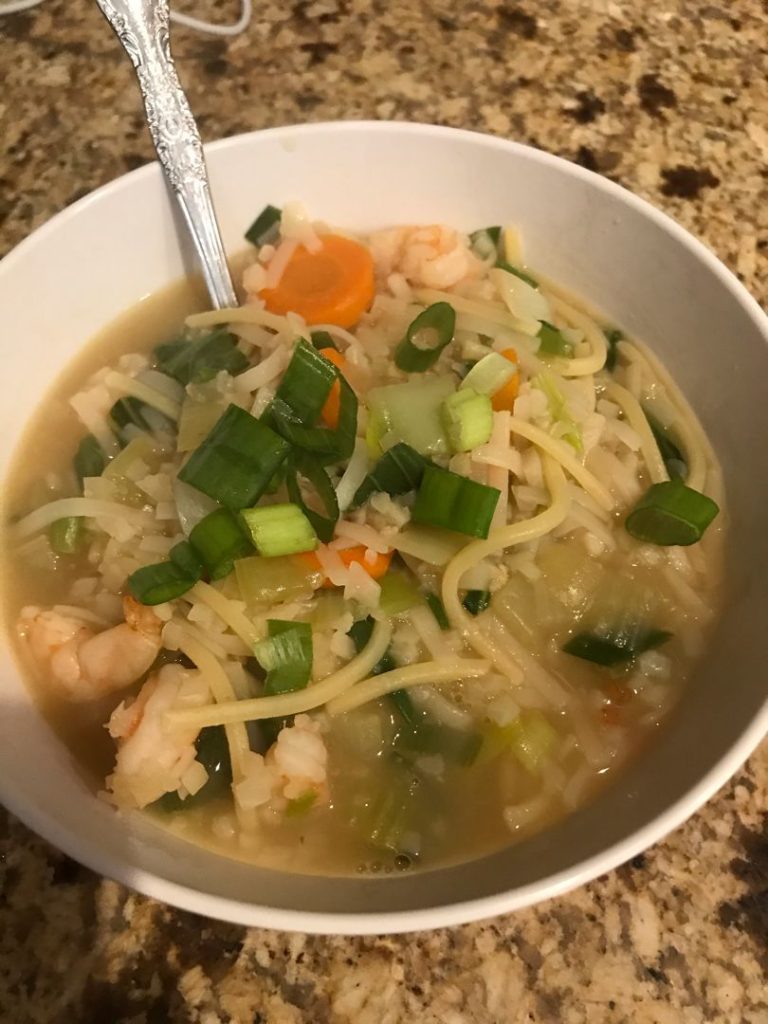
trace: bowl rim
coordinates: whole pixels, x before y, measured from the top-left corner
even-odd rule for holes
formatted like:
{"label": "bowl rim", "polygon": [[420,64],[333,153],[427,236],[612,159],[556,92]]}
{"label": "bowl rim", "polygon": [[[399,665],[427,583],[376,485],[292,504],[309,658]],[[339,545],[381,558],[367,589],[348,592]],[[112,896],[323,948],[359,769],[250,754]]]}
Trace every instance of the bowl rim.
{"label": "bowl rim", "polygon": [[[727,752],[684,794],[658,816],[608,848],[554,874],[524,886],[475,899],[411,911],[342,913],[289,910],[209,894],[117,861],[90,846],[84,846],[48,812],[17,799],[13,787],[0,776],[0,800],[21,821],[60,850],[97,873],[117,881],[142,894],[190,912],[236,924],[324,935],[348,935],[397,934],[464,924],[519,910],[563,894],[604,874],[666,837],[700,808],[733,776],[768,732],[768,698]],[[768,345],[768,316],[736,276],[698,239],[669,216],[623,186],[556,155],[511,140],[481,132],[411,121],[346,120],[291,124],[234,135],[205,144],[205,154],[223,153],[254,137],[276,139],[327,133],[388,133],[453,138],[481,147],[497,148],[537,163],[554,166],[617,198],[653,222],[706,266],[744,309]],[[17,259],[36,246],[45,243],[48,235],[106,195],[118,194],[146,177],[162,181],[160,165],[155,161],[106,183],[53,216],[25,238],[0,261],[0,274],[12,271]]]}

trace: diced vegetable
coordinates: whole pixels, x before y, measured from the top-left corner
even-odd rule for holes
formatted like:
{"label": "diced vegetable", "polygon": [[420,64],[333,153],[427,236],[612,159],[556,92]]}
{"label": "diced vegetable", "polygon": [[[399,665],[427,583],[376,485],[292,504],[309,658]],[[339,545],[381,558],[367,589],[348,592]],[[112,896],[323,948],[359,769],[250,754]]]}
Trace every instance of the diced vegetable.
{"label": "diced vegetable", "polygon": [[311,675],[313,656],[312,629],[309,623],[278,620],[271,619],[267,623],[269,637],[255,645],[254,654],[267,675],[264,685],[264,695],[270,695],[296,691],[307,686]]}
{"label": "diced vegetable", "polygon": [[152,805],[155,809],[168,813],[191,809],[228,792],[232,782],[232,773],[228,743],[224,726],[212,726],[201,729],[195,744],[197,761],[207,770],[208,778],[200,790],[182,800],[176,791],[165,794]]}
{"label": "diced vegetable", "polygon": [[333,385],[337,380],[336,368],[309,343],[302,338],[296,345],[290,362],[277,389],[271,411],[276,412],[305,426],[313,426],[317,421]]}
{"label": "diced vegetable", "polygon": [[480,538],[487,538],[496,505],[500,496],[500,491],[441,468],[430,466],[426,469],[412,512],[413,523],[446,528]]}
{"label": "diced vegetable", "polygon": [[317,799],[317,792],[314,790],[309,790],[300,796],[287,801],[285,812],[286,818],[300,818],[307,814],[315,804]]}
{"label": "diced vegetable", "polygon": [[[349,548],[338,549],[337,553],[343,565],[348,567],[355,563],[359,564],[372,579],[377,580],[384,576],[389,568],[392,556],[392,552],[377,553],[375,559],[370,563],[366,558],[366,548],[362,545],[356,545]],[[334,584],[329,579],[325,578],[323,570],[317,555],[317,551],[313,551],[298,556],[306,567],[311,571],[319,573],[324,588],[332,588]]]}
{"label": "diced vegetable", "polygon": [[304,450],[317,461],[325,464],[347,460],[354,450],[357,428],[358,401],[356,395],[340,372],[328,360],[318,357],[335,375],[335,383],[329,393],[329,398],[333,393],[333,389],[338,386],[338,413],[334,412],[338,424],[333,430],[326,427],[304,425],[293,413],[285,402],[274,402],[265,415],[279,434],[297,448]]}
{"label": "diced vegetable", "polygon": [[668,433],[656,419],[644,408],[643,410],[657,444],[668,473],[670,477],[685,480],[688,474],[688,466],[685,457],[677,445],[673,442]]}
{"label": "diced vegetable", "polygon": [[266,557],[272,557],[314,550],[317,545],[317,536],[311,524],[301,509],[295,504],[286,503],[275,505],[245,509],[241,512],[241,516],[259,554]]}
{"label": "diced vegetable", "polygon": [[204,573],[205,567],[198,554],[193,547],[188,541],[181,541],[172,547],[169,553],[169,559],[174,564],[183,572],[196,581],[202,578]]}
{"label": "diced vegetable", "polygon": [[546,321],[542,321],[538,334],[540,341],[539,354],[567,357],[571,357],[573,353],[573,344],[555,327]]}
{"label": "diced vegetable", "polygon": [[311,252],[301,244],[294,250],[276,287],[262,289],[260,296],[269,310],[276,314],[297,313],[310,325],[327,323],[346,328],[352,327],[372,302],[375,291],[373,258],[366,246],[344,236],[327,234],[320,237],[321,245],[319,251]]}
{"label": "diced vegetable", "polygon": [[257,502],[290,451],[289,444],[264,424],[239,407],[230,405],[206,438],[179,472],[178,478],[230,508],[237,510]]}
{"label": "diced vegetable", "polygon": [[381,591],[379,603],[379,607],[382,613],[387,616],[396,616],[423,603],[423,597],[410,577],[401,571],[394,570],[386,573],[380,580]]}
{"label": "diced vegetable", "polygon": [[529,772],[536,774],[557,740],[557,732],[547,719],[540,711],[533,709],[522,712],[518,718],[508,726],[510,745],[516,757]]}
{"label": "diced vegetable", "polygon": [[402,553],[419,559],[431,565],[445,566],[467,543],[466,537],[451,530],[409,524],[392,538],[394,548]]}
{"label": "diced vegetable", "polygon": [[429,455],[449,452],[449,447],[441,419],[441,407],[444,399],[456,389],[454,378],[447,375],[412,380],[402,384],[389,385],[371,389],[366,397],[369,414],[369,431],[375,435],[377,450],[371,454],[380,455],[382,447],[388,449],[398,442],[404,442],[420,454]]}
{"label": "diced vegetable", "polygon": [[442,351],[453,339],[455,329],[456,313],[447,302],[437,302],[423,310],[408,326],[405,336],[395,350],[395,362],[398,368],[407,372],[423,372],[433,366]]}
{"label": "diced vegetable", "polygon": [[115,432],[124,444],[128,443],[133,437],[136,430],[153,434],[164,432],[174,432],[176,428],[174,423],[164,415],[131,395],[117,400],[110,409],[109,418]]}
{"label": "diced vegetable", "polygon": [[107,463],[105,455],[98,441],[92,434],[88,434],[81,441],[74,457],[73,464],[80,488],[82,488],[84,477],[97,477],[102,473]]}
{"label": "diced vegetable", "polygon": [[84,538],[83,534],[82,521],[81,517],[66,517],[51,524],[48,534],[50,546],[56,554],[65,555],[71,555],[77,553],[81,546]]}
{"label": "diced vegetable", "polygon": [[471,388],[462,388],[445,399],[442,409],[443,422],[450,445],[455,452],[466,452],[486,443],[490,438],[493,427],[493,411],[490,399],[487,394],[481,394]]}
{"label": "diced vegetable", "polygon": [[584,632],[576,634],[563,645],[563,651],[576,657],[607,667],[631,660],[646,651],[661,645],[673,636],[669,631],[637,625],[633,629],[625,624],[620,629],[612,632]]}
{"label": "diced vegetable", "polygon": [[106,479],[117,480],[123,478],[130,478],[132,470],[136,468],[137,463],[143,463],[147,466],[145,472],[155,472],[162,457],[162,450],[151,436],[145,434],[131,440],[105,467],[101,475]]}
{"label": "diced vegetable", "polygon": [[[311,524],[320,540],[326,543],[333,538],[335,526],[340,515],[335,489],[331,480],[324,468],[310,457],[299,453],[294,453],[288,462],[286,482],[289,496],[292,502],[299,507]],[[315,499],[311,507],[305,499],[300,479],[311,485]],[[323,512],[317,511],[317,504],[322,504]]]}
{"label": "diced vegetable", "polygon": [[321,330],[322,331],[312,331],[310,334],[310,339],[314,347],[321,352],[325,349],[333,349],[338,351],[338,347],[335,342],[332,336],[329,332]]}
{"label": "diced vegetable", "polygon": [[482,738],[477,732],[460,729],[429,721],[423,721],[411,726],[404,727],[398,731],[394,746],[399,753],[412,756],[425,755],[441,755],[448,761],[465,766],[472,764],[479,753],[482,743]]}
{"label": "diced vegetable", "polygon": [[605,365],[605,369],[611,372],[614,370],[618,353],[618,342],[623,339],[623,333],[618,329],[609,329],[605,328],[603,332],[605,336],[607,344],[607,353]]}
{"label": "diced vegetable", "polygon": [[318,568],[308,568],[301,559],[304,556],[287,556],[267,558],[254,555],[235,561],[234,566],[238,585],[242,599],[250,606],[276,603],[308,597],[321,584],[322,575]]}
{"label": "diced vegetable", "polygon": [[200,383],[210,380],[223,370],[235,375],[246,369],[249,364],[247,357],[238,347],[238,338],[221,327],[215,330],[194,336],[183,336],[173,341],[158,346],[154,353],[158,369],[185,386],[190,383]]}
{"label": "diced vegetable", "polygon": [[491,596],[488,590],[475,589],[467,591],[463,598],[462,603],[465,609],[471,614],[476,616],[486,609],[489,605]]}
{"label": "diced vegetable", "polygon": [[416,489],[419,485],[428,461],[408,444],[401,441],[385,452],[368,474],[355,494],[351,507],[356,508],[372,494],[382,492],[392,496],[400,495]]}
{"label": "diced vegetable", "polygon": [[678,477],[669,481],[652,485],[627,517],[625,524],[627,531],[638,540],[663,546],[679,545],[686,546],[698,542],[719,511],[718,505],[709,497],[685,485]]}
{"label": "diced vegetable", "polygon": [[141,604],[152,606],[174,600],[190,590],[198,580],[172,561],[165,561],[140,568],[128,577],[127,585],[130,592]]}
{"label": "diced vegetable", "polygon": [[401,766],[384,785],[378,787],[371,800],[365,802],[361,813],[356,821],[359,830],[365,839],[376,849],[390,851],[399,855],[405,852],[415,856],[417,851],[405,850],[404,841],[417,810],[417,798],[422,784],[417,774]]}
{"label": "diced vegetable", "polygon": [[450,624],[442,601],[437,594],[431,592],[426,594],[426,600],[429,607],[442,630],[446,630],[450,629]]}
{"label": "diced vegetable", "polygon": [[512,377],[517,373],[516,354],[510,349],[514,356],[511,360],[504,354],[494,351],[490,352],[474,364],[462,381],[460,391],[468,387],[481,394],[493,395],[505,386]]}
{"label": "diced vegetable", "polygon": [[189,536],[189,542],[203,564],[211,580],[223,579],[231,572],[235,561],[252,553],[253,547],[236,517],[230,510],[221,508],[214,511],[201,520],[192,530]]}
{"label": "diced vegetable", "polygon": [[268,203],[264,208],[245,233],[246,240],[258,247],[275,241],[279,234],[279,228],[282,210]]}

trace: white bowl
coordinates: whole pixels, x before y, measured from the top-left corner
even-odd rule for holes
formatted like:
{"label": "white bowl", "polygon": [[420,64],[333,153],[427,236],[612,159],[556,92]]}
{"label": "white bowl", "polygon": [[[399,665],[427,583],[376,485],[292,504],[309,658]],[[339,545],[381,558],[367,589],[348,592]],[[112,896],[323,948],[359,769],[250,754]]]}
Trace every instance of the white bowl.
{"label": "white bowl", "polygon": [[[653,346],[692,402],[724,464],[731,519],[727,606],[707,654],[657,743],[623,773],[600,799],[545,832],[493,855],[454,867],[388,878],[322,878],[270,872],[219,857],[171,836],[147,820],[120,820],[83,785],[68,753],[36,710],[7,648],[0,663],[0,798],[24,822],[79,861],[154,897],[198,913],[247,925],[326,933],[384,933],[451,925],[513,910],[566,891],[620,864],[676,827],[714,793],[748,756],[768,728],[765,679],[768,543],[764,442],[768,435],[768,321],[752,298],[712,254],[669,219],[618,186],[572,164],[529,148],[482,135],[431,126],[388,123],[331,123],[282,128],[228,139],[207,148],[212,186],[228,251],[241,249],[243,230],[263,204],[300,198],[317,218],[358,230],[395,223],[443,221],[465,229],[514,221],[523,231],[529,262],[593,302],[612,320]],[[178,231],[157,165],[125,176],[73,205],[24,242],[0,264],[0,298],[6,390],[0,410],[0,478],[4,473],[19,432],[45,391],[83,343],[117,314],[186,271]]]}

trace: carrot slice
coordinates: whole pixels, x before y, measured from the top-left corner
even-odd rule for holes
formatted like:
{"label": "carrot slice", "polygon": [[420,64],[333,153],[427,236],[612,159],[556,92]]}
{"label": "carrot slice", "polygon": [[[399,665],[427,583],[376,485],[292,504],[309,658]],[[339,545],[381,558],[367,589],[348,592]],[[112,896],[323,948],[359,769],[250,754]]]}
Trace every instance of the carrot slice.
{"label": "carrot slice", "polygon": [[[492,397],[491,400],[493,411],[513,410],[515,400],[518,394],[520,383],[520,375],[518,370]],[[516,351],[512,348],[501,351],[502,356],[511,362],[517,363],[518,359]]]}
{"label": "carrot slice", "polygon": [[[375,580],[379,579],[387,572],[394,552],[377,553],[374,561],[370,564],[365,558],[366,548],[362,545],[357,545],[353,547],[338,550],[338,554],[346,568],[356,562]],[[316,572],[323,572],[320,562],[315,552],[305,552],[293,556],[299,559],[309,568]],[[334,586],[326,576],[322,584],[323,588],[330,588]]]}
{"label": "carrot slice", "polygon": [[[341,395],[341,385],[337,379],[332,386],[321,412],[321,418],[326,425],[332,429],[337,429],[339,420]],[[341,370],[346,365],[346,361],[341,353],[335,349],[329,347],[318,350],[321,355]]]}
{"label": "carrot slice", "polygon": [[321,236],[321,248],[314,253],[299,245],[292,255],[276,287],[263,289],[260,294],[268,310],[276,314],[297,313],[310,325],[329,323],[347,328],[353,326],[371,303],[375,292],[373,259],[368,249],[356,241],[337,235],[330,234]]}

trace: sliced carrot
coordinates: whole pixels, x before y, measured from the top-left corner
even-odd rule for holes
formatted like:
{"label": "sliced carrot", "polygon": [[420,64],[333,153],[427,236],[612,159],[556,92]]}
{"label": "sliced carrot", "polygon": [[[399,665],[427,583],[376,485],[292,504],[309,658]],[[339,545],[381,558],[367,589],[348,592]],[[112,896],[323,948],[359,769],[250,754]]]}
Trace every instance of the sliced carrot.
{"label": "sliced carrot", "polygon": [[[321,412],[321,418],[326,425],[332,429],[336,429],[339,421],[341,394],[341,385],[337,379],[332,386]],[[319,350],[320,354],[341,370],[346,365],[346,361],[341,353],[335,349],[329,347]]]}
{"label": "sliced carrot", "polygon": [[[353,547],[338,550],[338,554],[345,567],[349,567],[356,562],[375,580],[379,579],[387,572],[394,552],[377,553],[374,561],[370,564],[365,558],[366,548],[362,545],[357,545]],[[314,571],[323,572],[322,567],[315,551],[298,554],[295,557],[301,560],[306,566]],[[330,588],[334,586],[326,577],[321,585],[325,588]]]}
{"label": "sliced carrot", "polygon": [[[512,411],[517,397],[520,385],[520,374],[517,370],[512,376],[491,398],[492,407],[494,411],[502,411],[507,410]],[[517,364],[518,360],[517,353],[513,348],[502,350],[501,355],[509,361]]]}
{"label": "sliced carrot", "polygon": [[259,293],[269,311],[279,314],[294,312],[302,316],[309,325],[329,323],[347,328],[353,326],[371,303],[375,292],[373,259],[368,249],[356,241],[337,235],[330,234],[321,236],[321,248],[313,253],[303,246],[298,246],[292,255],[276,288],[265,288]]}

